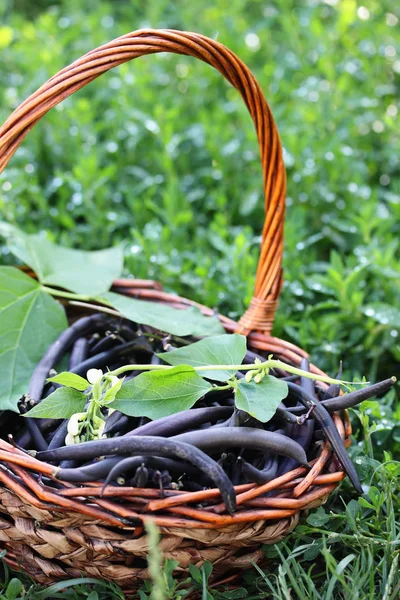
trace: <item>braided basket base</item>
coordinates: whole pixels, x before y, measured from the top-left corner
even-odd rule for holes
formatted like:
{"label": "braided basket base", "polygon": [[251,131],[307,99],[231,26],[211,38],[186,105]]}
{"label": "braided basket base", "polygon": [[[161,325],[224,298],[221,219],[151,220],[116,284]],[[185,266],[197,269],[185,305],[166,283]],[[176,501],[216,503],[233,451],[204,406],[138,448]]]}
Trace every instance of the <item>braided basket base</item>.
{"label": "braided basket base", "polygon": [[[142,580],[149,577],[145,559],[149,549],[143,525],[148,519],[160,526],[161,536],[160,547],[165,557],[179,561],[175,577],[187,578],[189,564],[200,566],[205,560],[214,564],[213,576],[216,584],[224,575],[251,567],[251,562],[259,563],[263,558],[261,545],[279,542],[294,529],[304,511],[322,504],[345,475],[327,443],[317,446],[311,470],[300,467],[264,485],[248,484],[236,486],[238,509],[234,516],[227,515],[218,490],[191,492],[166,490],[163,499],[159,490],[109,486],[100,498],[101,484],[87,484],[87,488],[60,482],[54,488],[42,482],[41,475],[51,476],[53,467],[28,456],[0,439],[0,546],[8,551],[4,560],[12,567],[26,572],[37,582],[45,585],[74,577],[85,576],[107,579],[121,586],[127,597],[133,597]],[[169,304],[183,309],[189,305],[197,305],[204,314],[212,314],[211,310],[188,300],[164,293],[152,282],[126,280],[115,282],[115,290],[132,296]],[[264,351],[297,366],[306,353],[291,344],[261,333],[252,333],[248,336],[250,349]],[[333,414],[334,421],[345,443],[349,446],[351,431],[348,418]],[[236,322],[221,316],[221,321],[228,333],[237,330]],[[312,365],[312,372],[323,373]]]}

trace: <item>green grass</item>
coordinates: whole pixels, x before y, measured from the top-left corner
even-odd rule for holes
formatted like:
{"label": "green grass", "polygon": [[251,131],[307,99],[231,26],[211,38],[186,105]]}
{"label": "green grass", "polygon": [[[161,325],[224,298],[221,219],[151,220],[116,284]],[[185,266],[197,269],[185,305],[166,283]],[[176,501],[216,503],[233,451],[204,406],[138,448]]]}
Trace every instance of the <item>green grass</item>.
{"label": "green grass", "polygon": [[[334,375],[343,358],[346,378],[366,376],[371,381],[400,372],[399,250],[400,208],[398,111],[400,48],[396,34],[396,7],[390,1],[307,1],[215,0],[202,6],[184,0],[148,2],[141,0],[105,2],[0,0],[0,122],[4,121],[13,108],[57,70],[94,47],[128,31],[149,26],[194,30],[216,38],[233,50],[253,69],[273,110],[283,142],[288,175],[287,214],[285,232],[285,280],[274,333],[309,350],[315,363]],[[0,179],[0,216],[28,231],[47,231],[54,241],[94,250],[122,240],[126,241],[126,267],[136,276],[160,279],[164,286],[237,318],[251,299],[262,219],[261,170],[252,122],[236,91],[228,87],[219,74],[194,59],[161,54],[123,65],[65,101],[33,130]],[[274,549],[266,578],[252,585],[253,569],[244,585],[249,597],[296,598],[395,598],[398,593],[399,491],[395,478],[400,447],[400,407],[393,392],[380,403],[369,403],[353,421],[360,444],[352,449],[359,460],[384,461],[359,466],[366,485],[373,485],[365,499],[373,508],[357,503],[345,483],[329,502],[324,512],[313,513],[286,543]],[[207,573],[193,573],[191,584],[203,589]],[[13,262],[4,249],[0,249],[2,264]],[[378,508],[374,488],[385,495]],[[82,598],[93,588],[85,587]]]}

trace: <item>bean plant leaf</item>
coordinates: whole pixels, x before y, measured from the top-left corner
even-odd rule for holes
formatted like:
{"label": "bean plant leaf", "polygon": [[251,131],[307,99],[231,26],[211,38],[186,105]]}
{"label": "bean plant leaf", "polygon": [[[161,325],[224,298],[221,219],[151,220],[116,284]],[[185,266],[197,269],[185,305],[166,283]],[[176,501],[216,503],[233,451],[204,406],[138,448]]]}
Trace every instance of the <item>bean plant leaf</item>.
{"label": "bean plant leaf", "polygon": [[68,324],[63,307],[49,295],[43,292],[37,282],[16,268],[10,267],[0,267],[0,410],[10,410],[18,412],[17,403],[20,397],[27,392],[30,379],[35,367],[51,343],[67,328]]}
{"label": "bean plant leaf", "polygon": [[123,268],[123,248],[118,246],[98,251],[85,251],[62,247],[37,234],[30,235],[7,223],[0,222],[0,235],[6,238],[8,247],[15,256],[35,271],[41,283],[60,287],[78,294],[88,295],[92,297],[108,290],[114,280],[120,276]]}
{"label": "bean plant leaf", "polygon": [[210,390],[212,386],[195,372],[191,366],[182,365],[167,370],[146,372],[123,384],[111,407],[129,416],[144,416],[153,420],[192,408],[195,402]]}
{"label": "bean plant leaf", "polygon": [[269,421],[274,415],[279,404],[288,394],[288,388],[287,383],[269,375],[264,377],[260,383],[255,383],[254,380],[248,382],[240,379],[236,393],[235,400],[236,407],[246,412],[260,421],[265,423]]}
{"label": "bean plant leaf", "polygon": [[65,386],[73,388],[77,390],[82,391],[86,390],[91,384],[84,378],[76,374],[68,372],[62,372],[53,377],[47,379],[47,381],[59,384]]}
{"label": "bean plant leaf", "polygon": [[130,298],[111,292],[101,294],[103,298],[130,320],[142,324],[149,325],[161,331],[175,335],[184,336],[192,335],[202,337],[223,333],[224,329],[217,317],[211,317],[203,315],[195,306],[184,310],[178,309],[169,306],[147,301]]}
{"label": "bean plant leaf", "polygon": [[[187,364],[196,367],[211,365],[234,365],[241,364],[246,352],[246,337],[238,334],[226,334],[222,335],[209,337],[184,347],[168,352],[159,353],[157,356],[167,363],[171,365]],[[217,381],[226,381],[236,373],[237,369],[229,370],[223,369],[221,370],[205,370],[198,373],[202,376]]]}
{"label": "bean plant leaf", "polygon": [[74,413],[83,412],[87,399],[83,393],[75,389],[67,387],[61,387],[56,390],[46,398],[36,405],[29,411],[22,416],[26,417],[41,418],[64,419],[70,418]]}
{"label": "bean plant leaf", "polygon": [[109,388],[105,393],[103,397],[102,402],[103,405],[107,404],[111,404],[114,401],[117,394],[121,388],[123,383],[123,380],[119,380],[116,384]]}

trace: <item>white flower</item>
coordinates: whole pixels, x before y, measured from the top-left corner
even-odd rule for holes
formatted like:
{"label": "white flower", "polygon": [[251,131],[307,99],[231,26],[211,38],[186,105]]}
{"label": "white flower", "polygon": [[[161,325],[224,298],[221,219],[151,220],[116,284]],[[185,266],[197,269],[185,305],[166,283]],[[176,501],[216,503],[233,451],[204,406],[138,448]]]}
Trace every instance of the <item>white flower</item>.
{"label": "white flower", "polygon": [[75,436],[79,434],[80,427],[80,423],[86,415],[87,414],[83,412],[81,413],[76,413],[70,417],[67,428],[68,433],[72,435],[73,436]]}
{"label": "white flower", "polygon": [[101,369],[89,369],[86,376],[89,383],[93,385],[103,377],[103,373]]}
{"label": "white flower", "polygon": [[73,445],[75,444],[75,440],[74,436],[70,433],[69,432],[65,438],[65,444],[66,446]]}

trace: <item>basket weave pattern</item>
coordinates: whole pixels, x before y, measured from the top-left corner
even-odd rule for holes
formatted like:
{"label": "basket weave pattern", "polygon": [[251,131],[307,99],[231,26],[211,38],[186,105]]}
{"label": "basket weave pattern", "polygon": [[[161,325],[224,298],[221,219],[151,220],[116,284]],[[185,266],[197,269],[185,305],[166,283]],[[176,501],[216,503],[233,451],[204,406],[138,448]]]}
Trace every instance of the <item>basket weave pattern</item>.
{"label": "basket weave pattern", "polygon": [[[190,564],[200,565],[206,559],[214,564],[214,572],[218,577],[229,571],[245,568],[262,559],[261,544],[279,542],[295,527],[301,514],[321,504],[345,476],[327,441],[317,446],[311,470],[300,467],[264,485],[248,484],[236,486],[238,510],[233,517],[227,513],[217,489],[194,492],[166,490],[163,498],[159,490],[109,486],[101,497],[101,482],[83,486],[58,482],[55,488],[43,482],[43,476],[51,477],[53,467],[28,456],[0,439],[0,543],[7,551],[6,560],[10,566],[24,569],[37,581],[44,584],[82,575],[107,578],[121,585],[128,594],[134,593],[139,581],[148,577],[145,560],[148,550],[144,527],[146,520],[152,520],[160,527],[162,535],[161,548],[166,557],[179,561],[178,570],[185,576]],[[279,137],[269,108],[258,84],[251,72],[232,52],[217,42],[198,34],[165,30],[141,30],[121,37],[87,54],[53,77],[17,108],[0,130],[0,172],[4,169],[28,132],[52,107],[109,69],[143,55],[168,51],[193,56],[213,66],[239,91],[253,120],[258,138],[263,171],[266,214],[254,295],[249,308],[238,323],[218,315],[227,333],[239,332],[247,335],[249,349],[266,353],[297,366],[307,353],[295,346],[270,335],[282,282],[283,222],[284,218],[285,174]],[[154,282],[135,280],[114,281],[114,291],[182,309],[195,304],[204,314],[214,314],[211,309],[189,300],[165,292]],[[350,443],[351,427],[346,414],[334,414],[334,422],[346,446]],[[311,372],[323,374],[318,368],[310,365]]]}

